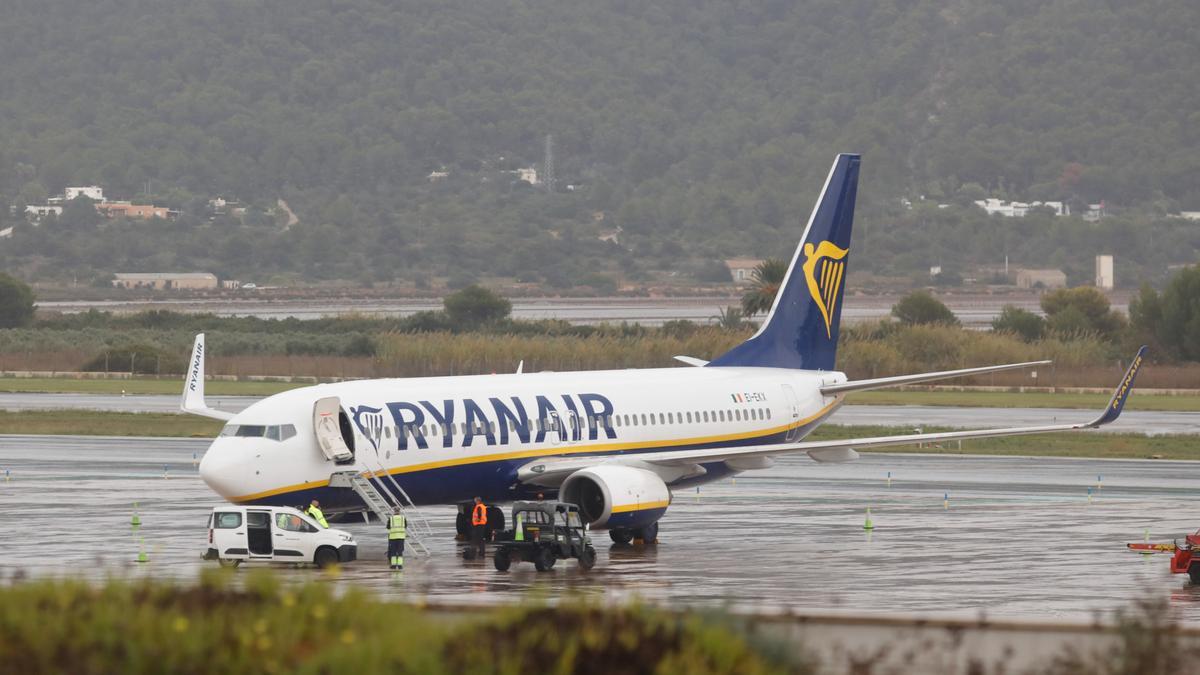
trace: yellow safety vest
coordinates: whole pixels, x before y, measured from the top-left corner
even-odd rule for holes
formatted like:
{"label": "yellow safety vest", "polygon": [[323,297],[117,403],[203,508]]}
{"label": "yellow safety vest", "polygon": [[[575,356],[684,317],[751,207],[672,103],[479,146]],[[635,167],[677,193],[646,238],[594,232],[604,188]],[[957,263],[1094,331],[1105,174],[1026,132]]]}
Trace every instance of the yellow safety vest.
{"label": "yellow safety vest", "polygon": [[390,519],[389,528],[389,540],[406,539],[406,525],[404,516],[401,514],[393,514]]}
{"label": "yellow safety vest", "polygon": [[327,521],[324,516],[322,511],[317,506],[310,505],[306,512],[309,515],[313,518],[324,528],[328,528],[329,526]]}

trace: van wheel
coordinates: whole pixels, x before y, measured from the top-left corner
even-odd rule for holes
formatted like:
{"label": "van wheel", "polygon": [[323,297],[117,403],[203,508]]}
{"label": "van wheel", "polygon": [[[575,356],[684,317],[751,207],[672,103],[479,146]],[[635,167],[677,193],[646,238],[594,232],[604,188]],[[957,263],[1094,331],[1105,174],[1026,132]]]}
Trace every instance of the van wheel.
{"label": "van wheel", "polygon": [[320,568],[325,569],[338,564],[338,555],[336,551],[328,547],[322,547],[316,551],[314,558],[314,563]]}
{"label": "van wheel", "polygon": [[227,568],[236,568],[240,565],[241,561],[240,559],[232,559],[218,558],[218,562],[220,567]]}

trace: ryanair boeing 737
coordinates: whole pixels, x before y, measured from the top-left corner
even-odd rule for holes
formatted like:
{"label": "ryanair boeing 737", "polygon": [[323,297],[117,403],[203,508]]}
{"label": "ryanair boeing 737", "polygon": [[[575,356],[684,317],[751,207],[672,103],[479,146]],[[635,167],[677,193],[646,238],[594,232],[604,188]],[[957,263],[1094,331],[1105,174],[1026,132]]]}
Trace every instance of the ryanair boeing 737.
{"label": "ryanair boeing 737", "polygon": [[916,443],[1091,429],[1111,422],[1119,416],[1146,350],[1140,350],[1104,412],[1084,423],[810,442],[801,440],[828,418],[852,392],[1034,366],[1043,361],[852,381],[834,367],[861,157],[845,153],[836,158],[769,314],[753,337],[711,361],[679,357],[695,367],[368,380],[316,385],[269,396],[235,415],[207,407],[204,398],[204,335],[197,336],[182,402],[183,411],[228,420],[200,463],[201,478],[223,498],[239,504],[296,505],[318,498],[326,512],[364,511],[370,505],[332,478],[352,472],[375,483],[380,490],[400,487],[414,505],[452,504],[480,496],[491,503],[530,498],[540,492],[578,505],[593,528],[609,529],[614,540],[627,541],[634,536],[653,540],[675,490],[725,478],[747,470],[770,468],[777,456],[803,452],[819,463],[857,459],[855,450]]}

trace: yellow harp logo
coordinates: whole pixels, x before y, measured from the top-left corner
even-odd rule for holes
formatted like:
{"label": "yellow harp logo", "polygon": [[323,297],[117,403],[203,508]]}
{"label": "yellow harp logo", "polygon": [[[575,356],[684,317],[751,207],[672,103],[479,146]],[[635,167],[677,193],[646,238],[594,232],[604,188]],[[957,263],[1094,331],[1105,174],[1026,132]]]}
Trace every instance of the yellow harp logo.
{"label": "yellow harp logo", "polygon": [[823,241],[814,248],[813,243],[805,243],[803,250],[806,260],[802,267],[810,294],[821,312],[827,329],[827,337],[831,339],[831,323],[841,284],[843,280],[848,249],[843,249],[828,241]]}

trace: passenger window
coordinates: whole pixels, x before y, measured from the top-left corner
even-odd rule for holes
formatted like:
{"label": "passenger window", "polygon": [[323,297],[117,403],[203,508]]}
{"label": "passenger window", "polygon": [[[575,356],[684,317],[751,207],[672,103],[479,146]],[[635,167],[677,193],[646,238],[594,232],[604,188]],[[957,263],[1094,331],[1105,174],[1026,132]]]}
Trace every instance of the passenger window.
{"label": "passenger window", "polygon": [[771,414],[771,409],[767,408],[769,409],[766,409],[766,416],[768,420],[771,419],[772,415]]}
{"label": "passenger window", "polygon": [[651,425],[655,425],[655,416],[652,412],[649,416],[649,424]]}
{"label": "passenger window", "polygon": [[690,411],[686,413],[687,423],[692,423],[693,421],[692,417],[692,413]]}
{"label": "passenger window", "polygon": [[667,424],[666,423],[666,419],[664,414],[663,413],[659,413],[659,423],[663,425]]}
{"label": "passenger window", "polygon": [[270,523],[270,517],[268,512],[262,511],[251,511],[247,513],[247,523],[249,527],[269,527]]}
{"label": "passenger window", "polygon": [[648,425],[647,419],[645,414],[641,414],[641,424],[644,426]]}
{"label": "passenger window", "polygon": [[242,514],[239,512],[217,512],[216,517],[215,528],[220,529],[233,529],[241,526],[242,522]]}

